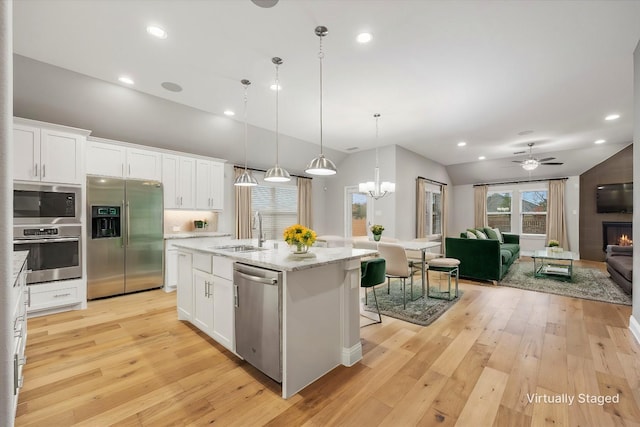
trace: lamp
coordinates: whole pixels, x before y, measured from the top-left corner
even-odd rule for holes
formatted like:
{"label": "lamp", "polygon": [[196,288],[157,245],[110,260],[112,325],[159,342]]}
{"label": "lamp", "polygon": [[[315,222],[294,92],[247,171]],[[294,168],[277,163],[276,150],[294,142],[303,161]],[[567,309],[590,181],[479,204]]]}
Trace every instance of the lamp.
{"label": "lamp", "polygon": [[313,175],[333,175],[337,173],[336,165],[330,160],[324,157],[323,150],[323,142],[322,123],[323,115],[322,92],[322,61],[324,57],[324,53],[322,51],[322,38],[328,34],[328,29],[322,25],[315,28],[315,34],[319,37],[320,43],[320,49],[318,55],[320,66],[320,144],[320,155],[310,161],[305,170],[305,172]]}
{"label": "lamp", "polygon": [[248,80],[244,79],[240,81],[244,87],[244,149],[245,159],[244,172],[235,179],[234,184],[236,186],[243,186],[247,187],[252,186],[256,186],[258,185],[257,181],[249,172],[247,168],[247,142],[248,136],[247,113],[247,98],[248,100],[247,92],[248,86],[252,83]]}
{"label": "lamp", "polygon": [[539,165],[540,164],[538,160],[531,158],[527,159],[522,162],[522,168],[527,171],[531,171],[536,169]]}
{"label": "lamp", "polygon": [[359,184],[359,192],[367,193],[376,200],[380,199],[389,193],[395,192],[395,184],[390,182],[380,182],[379,171],[378,140],[378,120],[381,115],[377,113],[373,115],[376,120],[376,162],[373,182],[371,181]]}
{"label": "lamp", "polygon": [[276,90],[276,126],[275,130],[276,136],[276,161],[275,166],[267,170],[265,174],[264,180],[270,182],[286,182],[291,180],[290,175],[287,170],[280,167],[279,164],[279,146],[278,115],[278,107],[279,79],[278,74],[279,66],[283,63],[282,59],[278,57],[274,57],[271,61],[275,64],[276,70],[276,78],[275,82]]}

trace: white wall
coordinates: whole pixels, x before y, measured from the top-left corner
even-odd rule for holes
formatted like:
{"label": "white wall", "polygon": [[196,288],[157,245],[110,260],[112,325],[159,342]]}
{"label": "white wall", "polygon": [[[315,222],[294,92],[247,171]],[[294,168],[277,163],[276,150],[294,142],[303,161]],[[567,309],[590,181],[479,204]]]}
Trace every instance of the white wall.
{"label": "white wall", "polygon": [[[469,228],[473,228],[474,222],[474,192],[473,185],[459,185],[454,187],[453,203],[454,209],[451,226],[447,235],[455,237],[459,236],[460,232]],[[566,248],[575,252],[579,251],[579,176],[571,176],[565,183],[565,207],[567,226],[567,235],[570,247]],[[512,232],[520,234],[519,223],[520,208],[516,192],[522,191],[549,188],[546,182],[494,185],[489,186],[489,191],[513,191],[512,220]],[[522,252],[530,252],[537,249],[542,249],[546,243],[546,237],[520,235],[520,243]]]}
{"label": "white wall", "polygon": [[406,149],[396,146],[396,159],[395,230],[395,237],[404,240],[410,240],[416,237],[416,180],[418,176],[447,184],[448,193],[446,211],[448,215],[447,228],[451,229],[452,208],[456,205],[452,202],[452,188],[451,181],[445,167],[438,163]]}

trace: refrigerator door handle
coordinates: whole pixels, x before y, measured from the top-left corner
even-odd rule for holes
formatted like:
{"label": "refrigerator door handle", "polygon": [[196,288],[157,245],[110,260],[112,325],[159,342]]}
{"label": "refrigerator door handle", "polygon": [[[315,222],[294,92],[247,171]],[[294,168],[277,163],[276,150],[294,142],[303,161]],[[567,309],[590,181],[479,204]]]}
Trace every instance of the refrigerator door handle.
{"label": "refrigerator door handle", "polygon": [[127,200],[126,205],[126,246],[129,246],[130,242],[130,204]]}
{"label": "refrigerator door handle", "polygon": [[[121,228],[121,248],[125,247],[124,246],[125,240],[124,234],[122,231],[123,228],[128,226],[128,224],[124,224],[122,222],[120,226]],[[124,212],[125,208],[125,202],[123,199],[121,202],[121,213]]]}

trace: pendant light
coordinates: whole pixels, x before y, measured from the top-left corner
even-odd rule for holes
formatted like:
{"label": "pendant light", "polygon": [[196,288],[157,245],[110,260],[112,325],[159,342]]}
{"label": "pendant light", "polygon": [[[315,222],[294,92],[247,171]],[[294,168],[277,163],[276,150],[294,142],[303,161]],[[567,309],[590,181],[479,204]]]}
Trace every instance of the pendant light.
{"label": "pendant light", "polygon": [[395,184],[390,182],[380,182],[378,146],[378,120],[381,114],[375,113],[374,117],[376,121],[376,161],[374,173],[374,180],[372,183],[371,181],[359,184],[359,192],[367,193],[376,200],[380,199],[389,193],[395,192]]}
{"label": "pendant light", "polygon": [[276,68],[275,93],[276,91],[276,125],[275,129],[276,137],[276,161],[275,166],[267,170],[265,174],[264,180],[270,182],[286,182],[292,180],[287,170],[280,167],[279,164],[279,139],[278,116],[279,105],[278,100],[278,96],[280,88],[279,83],[279,66],[283,63],[282,59],[278,57],[273,57],[272,61]]}
{"label": "pendant light", "polygon": [[252,176],[248,170],[247,165],[247,144],[248,136],[247,113],[247,102],[248,98],[247,93],[248,86],[252,83],[248,80],[244,79],[240,81],[244,87],[244,149],[245,159],[244,172],[239,176],[235,180],[234,185],[247,187],[252,186],[257,186],[258,184],[256,179]]}
{"label": "pendant light", "polygon": [[322,78],[322,61],[324,57],[324,54],[322,50],[322,38],[328,34],[328,29],[322,25],[315,28],[315,34],[319,37],[320,43],[319,42],[320,48],[318,55],[320,66],[320,144],[320,155],[312,160],[307,166],[305,170],[306,173],[314,175],[333,175],[337,173],[336,165],[330,160],[324,157],[323,150],[323,136],[322,129],[323,121],[322,86],[323,79]]}

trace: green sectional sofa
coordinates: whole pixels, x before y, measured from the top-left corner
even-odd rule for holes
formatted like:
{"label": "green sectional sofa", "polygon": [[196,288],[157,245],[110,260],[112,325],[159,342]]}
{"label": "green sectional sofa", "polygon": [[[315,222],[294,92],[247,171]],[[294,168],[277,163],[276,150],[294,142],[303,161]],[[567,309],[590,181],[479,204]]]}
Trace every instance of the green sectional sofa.
{"label": "green sectional sofa", "polygon": [[464,231],[459,238],[448,237],[445,239],[446,257],[454,258],[460,260],[459,273],[461,277],[479,280],[484,280],[496,282],[501,280],[505,275],[514,261],[518,259],[520,252],[519,235],[514,234],[502,233],[504,244],[495,239],[469,239]]}

